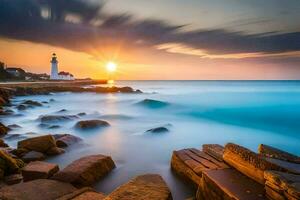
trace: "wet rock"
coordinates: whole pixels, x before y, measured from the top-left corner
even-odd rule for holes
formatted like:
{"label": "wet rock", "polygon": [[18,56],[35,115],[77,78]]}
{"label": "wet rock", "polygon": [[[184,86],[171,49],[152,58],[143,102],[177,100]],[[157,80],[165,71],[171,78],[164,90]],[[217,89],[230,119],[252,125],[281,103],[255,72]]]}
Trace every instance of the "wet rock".
{"label": "wet rock", "polygon": [[161,101],[149,99],[146,99],[136,104],[138,105],[153,109],[157,109],[164,108],[170,105],[169,103]]}
{"label": "wet rock", "polygon": [[18,140],[28,138],[23,134],[9,134],[5,136],[5,140]]}
{"label": "wet rock", "polygon": [[16,124],[13,124],[6,126],[10,129],[17,129],[22,128],[22,127]]}
{"label": "wet rock", "polygon": [[47,155],[59,155],[65,153],[65,150],[61,148],[57,147],[53,147],[51,148],[47,151]]}
{"label": "wet rock", "polygon": [[9,147],[4,141],[3,139],[0,139],[0,147]]}
{"label": "wet rock", "polygon": [[35,151],[44,153],[48,154],[48,151],[52,148],[56,147],[56,143],[54,138],[50,135],[43,135],[45,136],[40,136],[26,139],[18,142],[18,149],[25,149],[29,151]]}
{"label": "wet rock", "polygon": [[80,121],[76,123],[75,127],[81,129],[92,129],[106,127],[110,126],[111,125],[107,122],[102,120],[87,120],[85,121]]}
{"label": "wet rock", "polygon": [[73,120],[78,118],[78,116],[74,115],[44,115],[39,118],[42,123],[52,123],[64,121],[68,121]]}
{"label": "wet rock", "polygon": [[55,100],[54,99],[50,99],[49,102],[55,102]]}
{"label": "wet rock", "polygon": [[85,116],[87,114],[84,112],[76,114],[79,116]]}
{"label": "wet rock", "polygon": [[14,173],[19,172],[20,169],[24,166],[24,162],[22,160],[13,158],[9,153],[3,150],[0,150],[0,171],[2,171],[4,175],[8,175]]}
{"label": "wet rock", "polygon": [[169,132],[169,129],[165,127],[159,127],[151,129],[150,129],[145,132],[149,133],[164,133]]}
{"label": "wet rock", "polygon": [[44,101],[41,102],[44,104],[48,104],[50,102]]}
{"label": "wet rock", "polygon": [[6,176],[4,179],[5,183],[8,185],[18,184],[19,183],[23,180],[23,176],[20,174],[11,174],[13,175]]}
{"label": "wet rock", "polygon": [[10,129],[0,122],[0,137],[1,137],[7,134]]}
{"label": "wet rock", "polygon": [[62,127],[58,125],[51,125],[53,126],[49,126],[48,129],[58,129]]}
{"label": "wet rock", "polygon": [[27,106],[22,104],[21,104],[16,107],[16,108],[21,111],[28,109],[27,108]]}
{"label": "wet rock", "polygon": [[66,195],[56,200],[103,200],[105,197],[105,195],[101,193],[95,192],[92,188],[88,187],[84,187],[84,188],[79,189],[72,193]]}
{"label": "wet rock", "polygon": [[282,160],[271,158],[266,158],[267,161],[276,165],[282,168],[283,170],[281,171],[284,171],[295,174],[300,174],[300,164],[298,163],[294,163]]}
{"label": "wet rock", "polygon": [[121,186],[115,190],[104,199],[107,200],[127,200],[131,199],[140,200],[172,200],[172,196],[170,191],[167,185],[161,176],[156,174],[148,174],[144,175],[138,176],[127,183]]}
{"label": "wet rock", "polygon": [[237,199],[243,200],[241,199],[248,200],[265,200],[264,192],[264,185],[262,185],[249,178],[241,173],[234,169],[220,169],[218,170],[208,170],[203,172],[203,175],[197,192],[196,199],[211,199],[215,200],[234,199],[239,200]]}
{"label": "wet rock", "polygon": [[224,161],[242,173],[258,182],[259,183],[264,184],[265,182],[264,175],[264,171],[267,170],[276,170],[280,171],[284,170],[284,169],[275,164],[271,163],[267,161],[261,156],[241,146],[234,144],[230,143],[225,146],[225,148],[223,156]]}
{"label": "wet rock", "polygon": [[68,134],[64,134],[56,138],[56,144],[57,146],[62,148],[67,147],[82,141],[82,139],[78,137]]}
{"label": "wet rock", "polygon": [[0,115],[11,115],[15,112],[12,110],[8,109],[4,109],[4,110],[0,108]]}
{"label": "wet rock", "polygon": [[174,151],[172,156],[171,163],[171,167],[174,172],[182,178],[197,188],[201,181],[201,179],[203,171],[209,170],[213,170],[229,168],[230,167],[223,162],[222,162],[203,152],[199,150],[194,148],[189,148],[191,149],[183,149],[178,151]]}
{"label": "wet rock", "polygon": [[22,173],[24,182],[33,180],[38,179],[47,179],[51,177],[60,170],[57,164],[55,164],[39,161],[33,161],[35,162],[31,162],[28,164],[22,169]]}
{"label": "wet rock", "polygon": [[218,144],[205,144],[202,146],[203,152],[204,152],[215,158],[220,161],[224,161],[223,160],[224,147]]}
{"label": "wet rock", "polygon": [[114,167],[115,169],[115,165],[113,161],[110,156],[100,155],[92,155],[90,156],[86,156],[74,161],[69,165],[59,172],[53,176],[53,179],[65,182],[72,183],[73,185],[80,186],[86,186],[90,185],[94,183],[110,172]]}
{"label": "wet rock", "polygon": [[0,189],[0,199],[11,200],[54,200],[72,192],[76,191],[76,188],[71,185],[67,183],[63,183],[58,181],[46,179],[37,179],[39,180],[34,180],[32,181],[4,187]]}
{"label": "wet rock", "polygon": [[41,161],[46,159],[46,157],[43,153],[34,151],[30,151],[26,153],[21,157],[22,160],[27,163],[33,161]]}
{"label": "wet rock", "polygon": [[57,112],[60,113],[67,112],[67,110],[66,109],[62,109]]}
{"label": "wet rock", "polygon": [[260,144],[259,147],[259,154],[269,158],[272,158],[286,161],[290,162],[299,163],[300,165],[300,157],[297,156],[287,152],[281,150],[274,147],[268,146],[269,145]]}
{"label": "wet rock", "polygon": [[42,104],[36,101],[28,100],[27,100],[22,103],[22,104],[34,106],[39,106],[37,107],[44,106]]}

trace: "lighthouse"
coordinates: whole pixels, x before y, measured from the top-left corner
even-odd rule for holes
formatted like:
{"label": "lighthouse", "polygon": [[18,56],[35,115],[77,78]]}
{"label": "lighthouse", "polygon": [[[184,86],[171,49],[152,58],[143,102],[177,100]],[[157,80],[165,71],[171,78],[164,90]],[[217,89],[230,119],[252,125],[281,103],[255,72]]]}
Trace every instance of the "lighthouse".
{"label": "lighthouse", "polygon": [[51,72],[50,79],[53,80],[57,80],[59,79],[58,72],[58,63],[57,58],[55,53],[52,54],[51,65]]}

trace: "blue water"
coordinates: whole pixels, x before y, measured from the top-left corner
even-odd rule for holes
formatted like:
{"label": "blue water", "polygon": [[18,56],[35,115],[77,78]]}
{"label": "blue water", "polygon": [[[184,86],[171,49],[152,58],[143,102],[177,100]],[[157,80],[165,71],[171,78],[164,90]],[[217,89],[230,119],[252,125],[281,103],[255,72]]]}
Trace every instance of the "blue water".
{"label": "blue water", "polygon": [[[17,104],[26,99],[41,101],[49,101],[52,97],[55,101],[43,106],[22,111],[14,111],[22,115],[0,119],[6,124],[17,124],[23,127],[10,133],[23,134],[27,132],[35,132],[39,134],[53,133],[68,133],[80,136],[85,140],[86,145],[68,149],[65,154],[50,159],[49,161],[59,163],[61,168],[81,156],[96,153],[109,154],[116,161],[117,167],[110,175],[96,185],[97,190],[108,193],[134,176],[145,173],[158,173],[162,175],[171,189],[175,199],[182,199],[192,196],[193,192],[172,173],[169,166],[172,150],[191,147],[200,148],[203,143],[216,143],[224,145],[228,142],[235,142],[256,151],[260,143],[271,145],[296,154],[300,154],[300,122],[300,82],[296,81],[117,81],[116,86],[130,86],[136,89],[141,89],[145,94],[96,94],[92,93],[80,94],[67,93],[53,94],[49,96],[36,96],[20,97],[13,99],[13,104]],[[75,114],[86,111],[87,115],[77,120],[59,123],[62,128],[51,130],[40,126],[39,116],[45,114],[53,114],[62,109],[67,109],[66,114]],[[111,127],[95,131],[83,132],[74,129],[75,122],[83,119],[103,119],[110,123]],[[165,126],[169,128],[170,132],[156,135],[145,131],[159,126]],[[8,143],[14,147],[17,142],[13,140]],[[144,101],[146,98],[159,101]]]}

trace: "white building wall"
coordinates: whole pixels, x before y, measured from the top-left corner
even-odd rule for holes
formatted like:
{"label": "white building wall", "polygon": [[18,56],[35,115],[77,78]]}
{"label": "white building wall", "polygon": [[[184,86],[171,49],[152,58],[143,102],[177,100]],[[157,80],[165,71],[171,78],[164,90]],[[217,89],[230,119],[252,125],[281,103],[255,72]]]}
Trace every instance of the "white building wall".
{"label": "white building wall", "polygon": [[58,73],[58,69],[57,62],[52,62],[51,65],[51,72],[50,79],[53,80],[58,80],[59,78]]}

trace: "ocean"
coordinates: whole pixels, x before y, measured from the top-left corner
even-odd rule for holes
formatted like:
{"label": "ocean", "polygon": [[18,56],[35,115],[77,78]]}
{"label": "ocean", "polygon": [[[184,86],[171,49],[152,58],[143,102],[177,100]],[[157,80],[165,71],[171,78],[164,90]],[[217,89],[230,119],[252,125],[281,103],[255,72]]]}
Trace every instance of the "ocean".
{"label": "ocean", "polygon": [[[14,130],[10,134],[24,134],[30,132],[41,134],[71,133],[84,139],[85,145],[70,147],[65,154],[50,158],[50,162],[58,163],[61,168],[78,158],[85,155],[101,153],[112,156],[118,167],[95,186],[101,192],[108,193],[137,175],[148,173],[156,173],[161,174],[172,191],[174,199],[184,199],[193,195],[193,191],[175,175],[170,171],[170,162],[172,151],[190,147],[201,148],[202,144],[213,143],[224,145],[229,142],[240,144],[256,152],[258,145],[262,143],[274,146],[292,153],[300,154],[300,81],[116,81],[115,86],[127,86],[142,90],[144,94],[128,94],[60,93],[48,95],[17,97],[11,101],[15,106],[25,100],[48,101],[43,107],[34,107],[21,112],[13,108],[17,115],[5,117],[0,120],[5,124],[19,124],[22,128]],[[76,120],[56,123],[60,128],[50,130],[42,126],[38,117],[49,114],[57,114],[62,109],[67,109],[63,114],[71,115],[84,112],[87,114]],[[74,128],[75,122],[86,119],[101,119],[109,122],[111,126],[103,129],[83,132]],[[170,132],[160,133],[151,133],[146,130],[162,126],[168,128]],[[17,140],[11,139],[8,144],[15,147]],[[50,98],[56,101],[49,102]]]}

